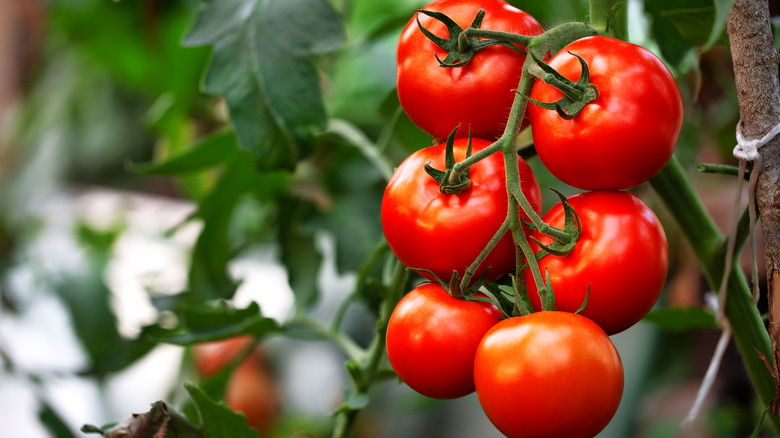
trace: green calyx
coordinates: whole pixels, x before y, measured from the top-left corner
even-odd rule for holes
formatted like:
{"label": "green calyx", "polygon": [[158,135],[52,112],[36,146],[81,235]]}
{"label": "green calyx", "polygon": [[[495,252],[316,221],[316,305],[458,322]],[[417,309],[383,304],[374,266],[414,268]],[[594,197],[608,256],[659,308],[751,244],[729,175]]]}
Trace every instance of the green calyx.
{"label": "green calyx", "polygon": [[[466,190],[471,186],[471,182],[468,177],[469,172],[469,168],[459,171],[455,171],[456,160],[454,156],[454,146],[455,134],[459,128],[459,126],[452,131],[447,140],[445,150],[445,169],[444,171],[431,167],[430,162],[426,162],[424,168],[427,174],[439,183],[439,191],[443,194],[459,194]],[[472,146],[471,135],[469,135],[469,141],[466,154],[466,158],[471,157]]]}
{"label": "green calyx", "polygon": [[599,91],[595,84],[590,83],[589,68],[586,61],[576,53],[567,52],[580,60],[582,72],[577,82],[572,81],[562,75],[531,52],[530,55],[534,62],[529,72],[562,92],[564,96],[556,102],[543,102],[524,96],[528,101],[540,107],[556,111],[560,117],[569,120],[577,116],[587,104],[597,99],[599,95]]}
{"label": "green calyx", "polygon": [[560,192],[552,188],[550,188],[560,199],[564,212],[564,227],[561,229],[544,224],[542,228],[529,221],[524,221],[524,223],[529,229],[543,233],[553,238],[553,242],[549,244],[544,244],[531,235],[531,239],[542,249],[536,256],[537,260],[546,255],[551,254],[557,256],[564,256],[569,254],[575,247],[581,233],[581,222],[578,215],[565,196]]}
{"label": "green calyx", "polygon": [[[439,47],[449,53],[443,60],[436,55],[437,60],[442,67],[461,67],[465,65],[480,51],[490,46],[501,45],[524,54],[524,52],[511,43],[494,39],[480,39],[476,37],[469,37],[463,29],[448,16],[440,12],[418,9],[417,12],[427,15],[441,22],[448,28],[449,38],[438,37],[424,27],[417,17],[417,24],[422,33]],[[481,8],[468,29],[479,29],[486,12]]]}

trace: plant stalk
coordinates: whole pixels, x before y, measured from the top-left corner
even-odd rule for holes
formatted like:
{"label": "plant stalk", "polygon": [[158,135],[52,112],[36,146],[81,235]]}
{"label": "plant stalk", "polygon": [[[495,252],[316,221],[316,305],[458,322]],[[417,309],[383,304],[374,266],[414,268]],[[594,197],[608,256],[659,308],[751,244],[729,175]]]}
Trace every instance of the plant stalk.
{"label": "plant stalk", "polygon": [[[652,186],[672,214],[689,243],[712,289],[718,290],[723,277],[724,262],[722,244],[724,238],[703,205],[690,180],[678,160],[674,157],[660,173],[650,180]],[[763,405],[768,406],[775,396],[774,381],[758,353],[771,357],[771,349],[769,337],[757,308],[753,301],[752,294],[742,270],[732,265],[727,286],[727,296],[725,313],[732,328],[735,343],[741,355],[751,381]],[[776,432],[780,432],[780,422],[776,416],[771,416],[770,420]]]}
{"label": "plant stalk", "polygon": [[[366,396],[377,378],[380,366],[386,354],[386,338],[388,323],[394,309],[401,297],[408,277],[408,272],[402,263],[397,262],[389,282],[387,293],[382,302],[375,335],[366,353],[365,359],[358,361],[362,378],[359,382],[353,380],[353,390],[355,394]],[[335,415],[334,426],[332,438],[346,438],[351,430],[360,410],[344,405]]]}

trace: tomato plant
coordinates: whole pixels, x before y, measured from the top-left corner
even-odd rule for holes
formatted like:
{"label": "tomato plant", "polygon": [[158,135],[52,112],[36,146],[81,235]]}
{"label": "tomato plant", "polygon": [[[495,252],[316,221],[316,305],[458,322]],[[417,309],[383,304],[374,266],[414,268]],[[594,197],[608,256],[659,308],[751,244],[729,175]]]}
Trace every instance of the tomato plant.
{"label": "tomato plant", "polygon": [[[402,107],[412,121],[436,139],[443,140],[460,124],[458,136],[468,136],[470,127],[474,137],[492,140],[498,138],[502,133],[515,95],[514,91],[522,74],[524,55],[508,47],[497,45],[482,49],[466,66],[455,68],[443,68],[436,57],[444,59],[448,53],[432,41],[418,28],[418,23],[437,36],[443,38],[449,38],[446,25],[434,18],[418,13],[408,22],[399,39],[396,56],[398,94]],[[469,27],[480,9],[486,10],[481,28],[529,35],[542,34],[543,28],[533,17],[501,0],[436,0],[421,9],[444,13],[462,28]]]}
{"label": "tomato plant", "polygon": [[[382,227],[388,244],[400,261],[410,268],[427,270],[447,282],[456,270],[461,278],[467,268],[474,261],[502,224],[507,214],[507,197],[503,157],[499,154],[493,154],[471,166],[468,176],[471,186],[459,194],[442,194],[439,190],[439,183],[425,172],[424,165],[429,162],[434,168],[444,169],[445,144],[441,144],[416,151],[399,165],[388,184],[383,196],[381,210]],[[515,247],[511,235],[507,233],[498,243],[480,266],[475,276],[479,277],[489,267],[487,281],[495,280],[515,268]],[[527,163],[518,157],[523,191],[536,211],[541,208],[541,193],[536,178]],[[461,138],[454,140],[454,152],[456,160],[462,160],[466,154],[468,139]],[[491,143],[485,140],[474,139],[472,146],[475,153]],[[420,271],[424,275],[431,278],[430,274]]]}
{"label": "tomato plant", "polygon": [[[531,123],[535,147],[541,162],[560,180],[575,187],[587,190],[628,188],[646,181],[660,171],[672,156],[682,124],[683,109],[680,92],[673,76],[661,60],[646,48],[608,37],[597,36],[580,39],[566,46],[550,59],[549,65],[565,77],[574,81],[580,77],[582,71],[580,61],[569,52],[582,56],[589,66],[590,82],[598,88],[598,97],[571,120],[562,119],[556,111],[529,104],[528,113]],[[555,102],[563,96],[561,91],[537,79],[530,94],[531,99],[544,102]]]}
{"label": "tomato plant", "polygon": [[502,433],[511,438],[542,438],[546,437],[589,438],[594,436],[606,426],[615,413],[621,401],[623,388],[623,369],[620,357],[610,339],[598,325],[583,316],[571,313],[544,311],[521,317],[508,318],[492,327],[480,343],[476,353],[474,367],[474,381],[479,402],[488,418]]}
{"label": "tomato plant", "polygon": [[[597,191],[573,195],[567,198],[581,220],[581,234],[573,251],[565,256],[546,255],[538,262],[543,275],[548,272],[557,310],[576,312],[587,297],[587,304],[582,314],[595,321],[610,335],[623,331],[638,322],[655,304],[665,284],[668,267],[668,245],[663,227],[651,209],[636,196],[624,191]],[[551,226],[561,226],[564,221],[563,207],[559,202],[542,218]],[[531,301],[536,308],[540,309],[540,300],[531,274],[527,268],[524,277]],[[544,244],[550,244],[551,238],[537,233],[531,233]],[[537,251],[539,245],[531,245]]]}
{"label": "tomato plant", "polygon": [[389,321],[387,332],[387,354],[391,365],[401,380],[416,391],[427,396],[440,399],[450,399],[464,396],[474,391],[473,373],[474,357],[478,345],[485,333],[503,317],[502,313],[490,303],[452,298],[437,282],[418,286],[403,297],[396,307]]}
{"label": "tomato plant", "polygon": [[[756,400],[723,409],[718,401],[693,406],[713,406],[739,430],[718,430],[719,435],[748,436],[762,407],[775,414],[778,373],[768,372],[780,340],[771,306],[767,326],[754,302],[740,263],[724,262],[722,254],[738,256],[756,220],[745,212],[727,240],[698,197],[684,167],[695,157],[715,157],[724,151],[698,148],[731,144],[736,123],[746,139],[761,139],[776,122],[774,89],[751,83],[755,72],[769,70],[758,84],[776,84],[775,40],[758,55],[757,31],[744,24],[771,24],[769,16],[746,12],[767,2],[717,2],[702,28],[701,11],[670,2],[638,1],[630,23],[623,1],[526,2],[533,18],[500,0],[438,0],[414,14],[413,9],[433,0],[264,0],[133,2],[0,2],[0,18],[13,17],[15,26],[0,26],[0,40],[25,44],[0,48],[24,62],[5,63],[2,77],[19,78],[0,105],[14,104],[2,160],[0,200],[0,310],[6,319],[0,344],[2,397],[36,402],[9,404],[4,430],[11,437],[47,432],[24,421],[13,427],[21,406],[52,435],[65,435],[74,423],[56,396],[67,373],[92,383],[97,401],[110,401],[103,382],[130,378],[117,375],[163,344],[192,350],[196,365],[184,362],[181,374],[139,380],[130,399],[170,395],[174,400],[154,402],[151,412],[83,431],[114,437],[143,426],[140,436],[254,436],[238,409],[256,429],[269,430],[262,417],[283,415],[271,436],[381,436],[396,428],[395,409],[370,408],[378,393],[390,376],[385,353],[404,380],[437,398],[476,389],[492,420],[509,435],[593,435],[608,419],[617,384],[594,389],[572,379],[615,382],[592,368],[590,345],[608,345],[603,336],[633,324],[657,299],[665,250],[657,225],[639,218],[624,228],[611,226],[627,217],[608,203],[591,208],[580,205],[581,230],[569,213],[562,229],[559,212],[538,218],[539,200],[533,177],[517,157],[525,117],[534,113],[536,148],[523,148],[521,157],[535,152],[562,181],[585,189],[614,190],[644,181],[667,160],[680,128],[680,93],[687,101],[681,161],[674,158],[648,182],[678,225],[674,238],[686,237],[710,287],[670,288],[670,303],[698,303],[704,290],[718,290],[722,313],[702,308],[660,309],[647,319],[667,328],[723,327],[719,353],[731,336],[741,354]],[[584,316],[603,326],[601,333],[581,328],[583,318],[544,312],[505,323],[528,326],[521,351],[476,373],[494,380],[495,391],[475,384],[473,344],[500,315],[480,326],[470,316],[425,317],[424,311],[476,306],[444,295],[437,303],[408,305],[415,283],[404,263],[448,279],[453,271],[463,276],[452,296],[472,295],[471,282],[490,267],[482,292],[506,315],[529,313],[515,286],[533,283],[528,273],[508,273],[533,252],[517,207],[533,222],[534,237],[573,253],[540,261],[553,283],[559,307],[571,314],[590,293]],[[82,347],[76,358],[34,367],[18,329],[67,311],[67,315],[42,322],[69,321]],[[423,174],[424,161],[442,170],[443,152],[397,172],[394,197],[379,205],[400,158],[457,128],[458,137],[474,132],[476,156],[448,160],[448,186]],[[653,385],[627,385],[625,409],[604,436],[629,436],[636,430],[655,430],[658,414],[648,412],[658,379],[645,375],[631,381],[653,381]],[[770,143],[760,151],[762,164],[741,158],[740,175],[750,169],[765,233],[777,231],[769,170],[778,168]],[[661,363],[670,370],[691,359],[656,341],[647,330],[632,330],[620,339],[650,348],[626,349],[625,363]],[[427,436],[454,436],[462,422],[482,428],[470,415],[449,415],[457,405],[436,403],[435,415],[414,415]],[[681,94],[662,63],[643,49],[595,34],[627,39],[629,27],[663,55],[683,89]],[[416,335],[447,340],[406,356],[393,353],[398,338],[416,342]],[[65,267],[43,239],[63,236],[61,225],[73,233]],[[502,378],[534,362],[534,373],[520,390]],[[39,339],[57,347],[74,345],[66,330],[52,330]],[[488,407],[491,398],[511,408],[529,431],[518,432],[500,407]],[[726,17],[743,22],[727,28],[744,36],[720,48]],[[263,355],[270,354],[286,377],[275,383]],[[550,87],[565,90],[560,111],[535,107],[562,96]],[[202,357],[202,342],[230,336]],[[576,258],[591,271],[582,274],[564,265]],[[284,386],[284,413],[278,407],[274,383]],[[269,337],[283,348],[254,349]],[[403,310],[416,324],[396,327]],[[155,247],[126,244],[144,235]],[[470,168],[468,184],[455,185],[456,177]],[[426,368],[429,377],[416,385],[412,376]],[[722,166],[701,166],[711,172],[737,173]],[[347,373],[333,374],[329,364],[345,365]],[[4,391],[26,385],[22,398]],[[780,416],[766,415],[777,434]],[[336,352],[309,345],[326,340]],[[140,257],[123,257],[128,248],[139,248]],[[142,269],[118,269],[128,263],[149,265]],[[563,363],[566,356],[578,360],[575,370]],[[56,55],[40,66],[28,61]],[[194,367],[199,382],[185,382]],[[658,370],[640,365],[632,374]],[[464,429],[479,437],[493,431]],[[136,308],[144,315],[116,315]],[[542,343],[565,339],[553,349]],[[556,324],[530,323],[552,317]]]}

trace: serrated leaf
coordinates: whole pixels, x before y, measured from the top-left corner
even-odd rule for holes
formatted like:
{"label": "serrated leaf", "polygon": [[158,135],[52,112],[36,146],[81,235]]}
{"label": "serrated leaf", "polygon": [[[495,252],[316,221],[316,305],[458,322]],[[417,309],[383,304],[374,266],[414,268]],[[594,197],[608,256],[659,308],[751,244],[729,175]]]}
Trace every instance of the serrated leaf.
{"label": "serrated leaf", "polygon": [[275,320],[263,316],[257,303],[253,302],[246,309],[237,309],[226,302],[221,301],[216,303],[208,303],[187,307],[182,311],[180,328],[170,331],[158,332],[156,337],[159,342],[177,345],[190,345],[202,342],[214,341],[241,335],[251,335],[258,339],[269,333],[279,330],[279,326]]}
{"label": "serrated leaf", "polygon": [[238,151],[235,135],[232,131],[220,131],[202,140],[188,149],[170,156],[163,161],[149,164],[129,164],[129,169],[135,173],[151,175],[158,174],[178,174],[201,171],[216,166],[225,162],[235,155]]}
{"label": "serrated leaf", "polygon": [[222,438],[226,437],[237,438],[259,438],[258,432],[254,429],[250,428],[244,415],[234,412],[222,402],[217,402],[212,399],[201,389],[192,383],[185,383],[185,387],[197,410],[201,421],[201,426],[204,438]]}
{"label": "serrated leaf", "polygon": [[299,159],[307,155],[312,147],[314,135],[324,128],[327,120],[320,86],[321,77],[312,60],[312,55],[333,51],[343,43],[345,34],[341,18],[327,0],[221,0],[205,2],[200,13],[183,43],[190,46],[208,45],[213,48],[212,59],[204,83],[205,92],[225,96],[240,147],[251,152],[261,169],[293,168]]}
{"label": "serrated leaf", "polygon": [[712,313],[703,308],[697,307],[673,307],[668,308],[653,310],[644,317],[643,321],[651,323],[665,330],[676,332],[685,331],[695,329],[718,329],[719,326],[715,317]]}

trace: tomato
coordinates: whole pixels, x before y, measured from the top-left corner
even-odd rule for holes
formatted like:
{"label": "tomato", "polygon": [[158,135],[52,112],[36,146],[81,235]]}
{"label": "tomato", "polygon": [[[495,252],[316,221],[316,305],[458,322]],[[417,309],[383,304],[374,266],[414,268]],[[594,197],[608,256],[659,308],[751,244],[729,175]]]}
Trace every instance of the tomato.
{"label": "tomato", "polygon": [[279,417],[281,407],[279,390],[274,376],[265,360],[261,350],[255,350],[238,365],[229,378],[225,392],[225,402],[233,411],[243,413],[247,420],[249,426],[259,431],[262,437],[269,434]]}
{"label": "tomato", "polygon": [[[436,139],[443,141],[460,124],[458,136],[468,136],[468,127],[472,128],[474,137],[496,140],[503,132],[522,72],[525,55],[503,46],[491,46],[477,53],[468,64],[462,67],[442,68],[436,58],[444,59],[448,54],[424,35],[418,27],[417,20],[428,30],[441,38],[449,38],[446,26],[438,20],[418,12],[407,24],[400,37],[396,53],[398,97],[404,110],[413,122]],[[481,8],[486,11],[481,28],[530,35],[540,35],[544,30],[533,17],[501,0],[436,0],[421,9],[441,12],[449,16],[462,28],[469,27]]]}
{"label": "tomato", "polygon": [[196,344],[193,348],[193,358],[196,372],[200,377],[209,378],[213,376],[230,364],[237,356],[254,342],[253,336],[236,336],[236,337],[215,341]]}
{"label": "tomato", "polygon": [[452,298],[438,283],[430,283],[418,287],[403,297],[394,310],[388,324],[386,348],[390,364],[402,381],[419,393],[436,399],[450,399],[464,396],[474,391],[473,372],[474,357],[477,347],[485,333],[503,317],[502,313],[490,303]]}
{"label": "tomato", "polygon": [[[638,198],[630,193],[619,191],[597,191],[570,196],[569,202],[578,214],[582,224],[581,235],[573,251],[564,257],[548,255],[539,261],[541,272],[549,272],[557,310],[573,312],[579,308],[588,293],[588,302],[582,314],[595,321],[610,335],[623,331],[638,322],[655,304],[664,286],[668,268],[668,248],[666,236],[662,226],[652,210]],[[542,219],[550,225],[560,227],[565,223],[562,205],[557,203]],[[540,309],[540,302],[530,269],[526,269],[523,274],[531,300],[535,308]],[[531,233],[543,243],[551,243],[551,238],[535,233]],[[532,249],[537,250],[538,246],[532,244]]]}
{"label": "tomato", "polygon": [[[243,413],[250,427],[256,429],[264,436],[270,432],[280,415],[281,397],[274,375],[268,364],[262,349],[255,349],[234,368],[227,381],[225,391],[225,402],[233,411]],[[193,345],[193,357],[196,373],[203,378],[211,378],[224,369],[255,341],[252,336],[238,336],[231,338]]]}
{"label": "tomato", "polygon": [[[651,52],[639,46],[608,37],[597,36],[580,39],[566,46],[550,59],[549,64],[564,76],[575,81],[581,76],[580,60],[567,52],[576,53],[588,62],[591,82],[598,87],[600,95],[571,120],[562,119],[556,111],[529,104],[527,114],[530,118],[534,142],[539,158],[552,174],[567,184],[586,190],[629,188],[646,181],[660,171],[672,156],[682,124],[683,111],[680,93],[674,78],[662,61]],[[562,92],[537,79],[530,94],[531,99],[553,103],[562,97]]]}
{"label": "tomato", "polygon": [[[383,197],[381,209],[381,222],[387,242],[399,260],[409,268],[430,270],[444,281],[449,281],[455,269],[461,279],[467,267],[474,261],[502,224],[507,214],[506,178],[503,157],[500,153],[491,155],[471,166],[469,176],[472,186],[458,194],[440,194],[438,183],[424,171],[424,164],[429,161],[435,169],[444,170],[445,144],[417,150],[399,165],[388,184]],[[515,248],[511,233],[506,233],[477,270],[476,279],[489,267],[487,281],[494,280],[515,269]],[[522,190],[536,211],[541,209],[541,194],[538,183],[529,166],[518,157]],[[454,141],[455,159],[460,162],[465,156],[468,140],[461,138]],[[490,144],[487,140],[473,139],[473,152],[479,151]],[[428,273],[420,273],[432,279]]]}
{"label": "tomato", "polygon": [[623,368],[619,355],[608,336],[595,323],[580,315],[570,313],[545,311],[522,317],[509,318],[493,326],[484,337],[477,349],[474,366],[474,381],[479,402],[488,418],[502,433],[511,438],[592,438],[608,424],[619,406],[623,389]]}

